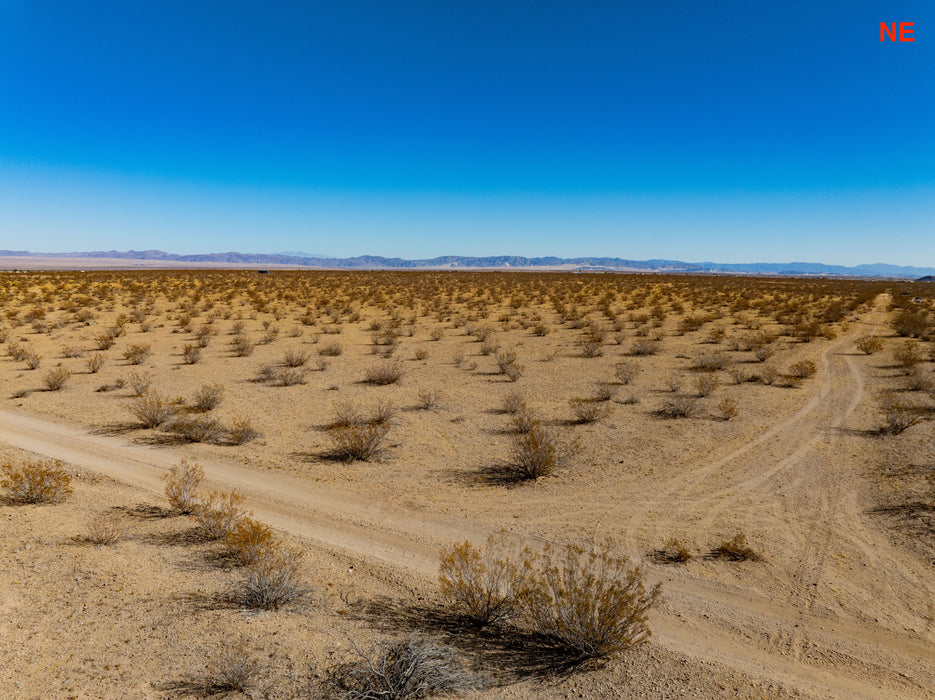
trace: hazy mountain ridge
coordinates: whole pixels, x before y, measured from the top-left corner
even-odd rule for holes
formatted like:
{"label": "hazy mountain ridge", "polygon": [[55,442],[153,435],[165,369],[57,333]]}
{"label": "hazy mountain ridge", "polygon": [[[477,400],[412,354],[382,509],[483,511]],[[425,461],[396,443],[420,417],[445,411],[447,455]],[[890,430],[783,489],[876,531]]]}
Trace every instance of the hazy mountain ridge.
{"label": "hazy mountain ridge", "polygon": [[881,263],[847,266],[802,262],[776,263],[722,263],[708,262],[692,263],[668,259],[631,260],[614,257],[580,257],[576,258],[508,256],[444,256],[428,259],[408,259],[366,255],[344,258],[310,257],[298,255],[229,252],[185,255],[172,254],[160,250],[130,251],[101,251],[58,253],[35,253],[27,251],[0,250],[0,257],[96,258],[136,260],[161,260],[174,262],[279,265],[341,269],[368,268],[409,269],[428,268],[493,268],[516,269],[565,266],[578,269],[599,270],[627,270],[673,272],[711,272],[782,275],[838,275],[894,277],[918,277],[935,274],[935,267],[900,266]]}

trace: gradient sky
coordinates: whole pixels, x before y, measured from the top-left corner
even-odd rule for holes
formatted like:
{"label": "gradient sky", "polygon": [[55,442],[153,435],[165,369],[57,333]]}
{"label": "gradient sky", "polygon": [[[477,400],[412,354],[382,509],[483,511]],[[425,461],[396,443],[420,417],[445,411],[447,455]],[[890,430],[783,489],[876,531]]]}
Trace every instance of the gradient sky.
{"label": "gradient sky", "polygon": [[[785,261],[935,265],[935,2],[624,2],[474,1],[190,2],[0,0],[0,248],[42,251],[158,248],[177,253],[302,251],[333,256],[590,255],[728,262]],[[914,22],[914,43],[880,43],[880,22]]]}

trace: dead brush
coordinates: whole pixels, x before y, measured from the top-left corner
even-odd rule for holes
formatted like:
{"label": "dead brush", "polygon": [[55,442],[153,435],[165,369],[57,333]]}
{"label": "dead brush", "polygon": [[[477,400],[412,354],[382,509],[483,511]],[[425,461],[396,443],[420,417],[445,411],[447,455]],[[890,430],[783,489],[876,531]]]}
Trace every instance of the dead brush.
{"label": "dead brush", "polygon": [[124,519],[117,513],[111,511],[99,513],[90,519],[87,523],[87,533],[86,538],[88,542],[99,546],[112,545],[118,542],[126,533],[128,528]]}
{"label": "dead brush", "polygon": [[41,504],[61,502],[72,492],[70,475],[60,460],[35,460],[17,466],[9,461],[2,466],[2,478],[0,478],[0,485],[9,490],[12,501],[22,504]]}
{"label": "dead brush", "polygon": [[176,407],[168,401],[166,397],[153,389],[139,396],[130,403],[130,411],[137,419],[142,427],[149,429],[156,428],[170,421],[176,415]]}
{"label": "dead brush", "polygon": [[533,480],[549,475],[569,462],[578,447],[577,440],[567,441],[562,440],[547,428],[538,423],[533,425],[527,432],[514,434],[510,452],[510,464],[516,471],[518,478],[524,480]]}
{"label": "dead brush", "polygon": [[198,507],[197,490],[204,478],[204,472],[201,466],[195,461],[186,458],[181,460],[179,464],[172,466],[162,478],[165,483],[164,492],[172,510],[177,514],[186,515],[194,513]]}
{"label": "dead brush", "polygon": [[663,544],[661,548],[655,551],[654,557],[658,562],[673,564],[687,562],[693,557],[688,547],[676,538],[673,537],[666,540]]}
{"label": "dead brush", "polygon": [[748,545],[745,534],[740,531],[730,539],[724,541],[711,550],[710,554],[711,558],[737,562],[744,561],[761,561],[760,555]]}
{"label": "dead brush", "polygon": [[204,676],[194,685],[203,697],[211,697],[233,693],[240,693],[247,696],[264,684],[264,680],[269,671],[267,666],[250,653],[245,643],[241,641],[237,644],[219,647],[209,662]]}
{"label": "dead brush", "polygon": [[657,414],[663,417],[670,418],[684,418],[691,417],[695,412],[697,408],[697,397],[693,396],[680,394],[667,399],[663,403],[661,407],[657,410]]}
{"label": "dead brush", "polygon": [[631,384],[642,370],[640,366],[634,361],[622,361],[615,364],[615,379],[622,385],[627,385]]}
{"label": "dead brush", "polygon": [[642,568],[631,564],[627,558],[615,555],[609,545],[588,550],[571,543],[561,549],[549,545],[531,561],[529,578],[523,597],[525,612],[537,632],[556,641],[574,659],[605,657],[621,654],[646,641],[650,635],[647,612],[661,599],[661,586],[657,584],[647,589]]}
{"label": "dead brush", "polygon": [[199,412],[207,412],[212,410],[219,406],[223,399],[224,391],[223,386],[217,383],[206,383],[193,395],[191,402],[191,410]]}
{"label": "dead brush", "polygon": [[244,506],[245,500],[243,496],[235,490],[228,493],[214,491],[204,500],[198,502],[193,513],[202,531],[207,539],[214,540],[224,540],[234,531],[241,520],[249,515]]}
{"label": "dead brush", "polygon": [[397,383],[404,373],[402,366],[398,361],[388,361],[378,365],[367,369],[364,379],[365,383],[381,386],[393,384]]}
{"label": "dead brush", "polygon": [[578,424],[587,424],[596,422],[606,417],[610,414],[610,408],[606,403],[590,398],[574,398],[568,401],[574,415],[572,422]]}
{"label": "dead brush", "polygon": [[900,434],[917,423],[921,422],[923,416],[921,410],[896,398],[886,398],[879,401],[879,409],[883,417],[883,426],[879,429],[882,434]]}
{"label": "dead brush", "polygon": [[183,363],[190,365],[198,364],[202,356],[202,349],[196,345],[186,344],[183,349],[182,354]]}
{"label": "dead brush", "polygon": [[717,377],[713,374],[703,374],[695,377],[692,383],[696,396],[701,398],[706,397],[715,391],[719,384]]}
{"label": "dead brush", "polygon": [[166,429],[186,442],[193,443],[220,443],[226,436],[226,432],[217,419],[205,416],[184,416],[176,419],[167,425]]}
{"label": "dead brush", "polygon": [[420,389],[417,394],[416,408],[419,410],[433,410],[439,406],[441,399],[441,395],[439,391],[432,389]]}
{"label": "dead brush", "polygon": [[228,441],[233,445],[241,445],[259,437],[260,433],[255,429],[251,420],[247,417],[239,415],[233,418],[230,426],[227,430]]}
{"label": "dead brush", "polygon": [[883,349],[883,342],[881,338],[877,336],[861,336],[855,343],[858,350],[867,355],[871,355]]}
{"label": "dead brush", "polygon": [[230,556],[238,563],[242,565],[248,565],[257,561],[263,554],[266,549],[274,545],[274,539],[272,529],[267,525],[249,517],[242,517],[224,539],[224,544]]}
{"label": "dead brush", "polygon": [[504,397],[499,410],[504,413],[513,415],[522,410],[526,407],[525,399],[523,397],[518,391],[509,391]]}
{"label": "dead brush", "polygon": [[123,352],[123,358],[131,365],[140,365],[151,355],[151,346],[148,344],[132,344]]}
{"label": "dead brush", "polygon": [[327,433],[333,444],[333,455],[337,458],[349,461],[357,460],[366,461],[372,460],[382,452],[384,442],[390,428],[389,424],[379,424],[366,423],[332,428]]}
{"label": "dead brush", "polygon": [[59,366],[48,371],[43,378],[43,383],[47,391],[59,391],[63,389],[71,376],[71,372],[65,367]]}
{"label": "dead brush", "polygon": [[277,610],[285,606],[299,602],[306,596],[307,592],[300,579],[301,551],[268,543],[258,549],[256,558],[244,566],[240,592],[240,603],[249,609]]}

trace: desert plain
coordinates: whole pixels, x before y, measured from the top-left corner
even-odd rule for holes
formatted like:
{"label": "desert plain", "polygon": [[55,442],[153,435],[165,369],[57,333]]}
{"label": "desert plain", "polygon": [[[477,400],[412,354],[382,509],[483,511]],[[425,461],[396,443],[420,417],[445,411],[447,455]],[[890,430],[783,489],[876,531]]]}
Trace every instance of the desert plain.
{"label": "desert plain", "polygon": [[[9,489],[1,502],[0,696],[15,698],[167,698],[218,695],[281,698],[341,696],[334,671],[370,657],[379,641],[420,637],[444,647],[470,680],[458,693],[469,698],[745,697],[750,698],[935,698],[935,284],[904,281],[572,273],[189,270],[71,271],[0,272],[0,455],[11,470],[35,461],[60,460],[72,491],[51,504],[22,504]],[[466,540],[481,548],[491,535],[521,548],[577,546],[611,552],[639,566],[647,587],[661,583],[661,597],[648,611],[649,638],[625,652],[581,660],[519,618],[507,625],[471,626],[456,614],[439,585],[440,552]],[[238,492],[253,520],[268,525],[294,562],[300,596],[268,611],[242,604],[243,566],[198,526],[197,518],[174,511],[164,493],[166,474],[183,460],[200,465],[205,477],[198,494]],[[554,449],[555,463],[531,471],[517,448],[533,427]],[[238,691],[217,681],[224,664],[250,666],[250,682]],[[92,529],[103,514],[118,534],[112,543],[96,543]]]}

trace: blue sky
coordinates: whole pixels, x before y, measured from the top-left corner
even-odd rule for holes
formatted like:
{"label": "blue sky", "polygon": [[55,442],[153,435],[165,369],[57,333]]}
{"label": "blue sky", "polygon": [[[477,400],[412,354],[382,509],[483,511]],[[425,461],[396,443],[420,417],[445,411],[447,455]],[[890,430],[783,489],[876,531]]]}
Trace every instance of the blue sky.
{"label": "blue sky", "polygon": [[[917,2],[457,2],[60,2],[0,0],[0,248],[58,251],[157,248],[177,252],[298,250],[336,256],[368,254],[423,258],[444,254],[598,255],[730,262],[803,260],[845,264],[865,262],[935,265],[935,3]],[[880,22],[914,21],[914,43],[879,42]]]}

